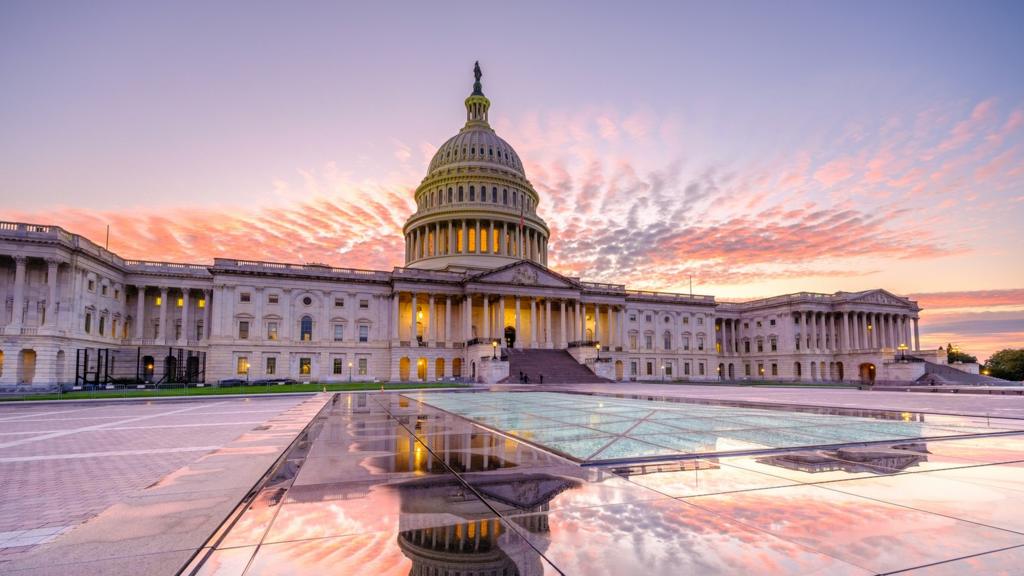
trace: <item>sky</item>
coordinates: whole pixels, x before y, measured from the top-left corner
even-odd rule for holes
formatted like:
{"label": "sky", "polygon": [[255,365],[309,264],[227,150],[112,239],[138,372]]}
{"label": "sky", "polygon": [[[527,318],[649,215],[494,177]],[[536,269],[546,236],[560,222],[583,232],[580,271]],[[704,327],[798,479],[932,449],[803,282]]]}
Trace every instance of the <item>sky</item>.
{"label": "sky", "polygon": [[508,3],[176,2],[6,2],[0,11],[0,219],[56,224],[101,243],[110,225],[110,249],[127,258],[207,263],[226,257],[390,270],[403,264],[402,224],[414,208],[412,197],[435,150],[463,125],[474,60],[480,60],[493,128],[516,149],[541,200],[538,210],[551,228],[549,265],[565,274],[646,289],[689,291],[733,301],[801,291],[828,292],[882,288],[920,301],[923,347],[953,343],[983,359],[999,348],[1024,346],[1024,36],[1024,2],[524,2]]}

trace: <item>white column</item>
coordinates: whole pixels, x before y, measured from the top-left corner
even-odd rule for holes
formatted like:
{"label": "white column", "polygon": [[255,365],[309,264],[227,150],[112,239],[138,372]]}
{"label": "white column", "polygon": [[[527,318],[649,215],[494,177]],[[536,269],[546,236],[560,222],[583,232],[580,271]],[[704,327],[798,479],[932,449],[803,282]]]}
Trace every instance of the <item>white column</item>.
{"label": "white column", "polygon": [[[14,258],[16,266],[13,294],[13,301],[12,318],[6,334],[20,334],[20,330],[24,319],[25,297],[25,280],[27,264],[27,257],[17,254]],[[12,358],[10,363],[11,367],[15,365],[14,358]]]}
{"label": "white column", "polygon": [[472,318],[473,296],[472,294],[467,294],[464,300],[463,310],[464,330],[464,340],[468,342],[472,337]]}
{"label": "white column", "polygon": [[410,345],[416,346],[417,334],[417,293],[411,293],[410,322]]}
{"label": "white column", "polygon": [[497,326],[497,330],[498,332],[497,337],[502,339],[504,345],[505,321],[505,305],[504,296],[499,296],[499,302]]}
{"label": "white column", "polygon": [[489,340],[491,337],[491,328],[492,320],[490,314],[489,299],[489,295],[485,294],[483,296],[483,311],[482,334],[482,338]]}
{"label": "white column", "polygon": [[[293,306],[293,299],[291,295],[291,288],[285,288],[282,290],[283,312],[283,317],[280,336],[281,340],[286,342],[291,341],[293,332],[293,322],[292,318]],[[285,364],[286,374],[289,369],[290,359],[286,356],[281,359]]]}
{"label": "white column", "polygon": [[559,301],[559,331],[558,348],[565,348],[567,341],[565,330],[566,328],[565,316],[566,312],[565,300],[563,299]]}
{"label": "white column", "polygon": [[140,284],[137,288],[137,311],[136,313],[134,330],[136,339],[144,339],[144,324],[145,320],[144,316],[145,308],[145,295],[146,287]]}
{"label": "white column", "polygon": [[913,326],[914,350],[920,350],[919,324],[919,317],[912,317]]}
{"label": "white column", "polygon": [[204,341],[208,339],[211,332],[210,321],[210,317],[211,297],[212,293],[210,289],[203,289],[203,331],[200,339]]}
{"label": "white column", "polygon": [[[167,318],[167,310],[169,306],[168,301],[168,287],[164,286],[160,286],[161,301],[159,317],[159,333],[157,337],[157,344],[163,344],[169,341],[168,337]],[[229,319],[229,326],[234,325]]]}
{"label": "white column", "polygon": [[519,296],[515,296],[514,300],[515,312],[515,319],[516,341],[515,348],[520,348],[522,347],[520,343],[522,339],[521,327],[520,314],[520,301]]}
{"label": "white column", "polygon": [[450,349],[452,340],[451,335],[451,296],[445,296],[445,313],[444,336],[445,347]]}
{"label": "white column", "polygon": [[395,291],[392,295],[392,307],[391,324],[392,340],[396,341],[400,340],[400,292]]}
{"label": "white column", "polygon": [[554,348],[554,342],[551,324],[551,303],[550,299],[545,299],[545,339],[544,337],[545,344],[545,348]]}
{"label": "white column", "polygon": [[426,337],[430,346],[434,346],[436,341],[436,324],[434,316],[435,312],[435,302],[433,294],[428,294],[428,311],[424,316],[426,323],[424,328]]}
{"label": "white column", "polygon": [[602,346],[606,343],[602,341],[600,330],[600,324],[601,306],[595,302],[594,309],[594,340],[602,344]]}
{"label": "white column", "polygon": [[180,341],[182,345],[186,345],[189,338],[190,331],[189,330],[189,313],[190,299],[189,288],[182,288],[182,294],[183,302],[181,320],[181,336]]}
{"label": "white column", "polygon": [[46,304],[45,321],[45,325],[49,327],[56,327],[57,323],[57,300],[59,292],[58,287],[58,273],[59,261],[48,257],[47,262],[48,267],[47,276],[47,282],[49,290],[48,297]]}

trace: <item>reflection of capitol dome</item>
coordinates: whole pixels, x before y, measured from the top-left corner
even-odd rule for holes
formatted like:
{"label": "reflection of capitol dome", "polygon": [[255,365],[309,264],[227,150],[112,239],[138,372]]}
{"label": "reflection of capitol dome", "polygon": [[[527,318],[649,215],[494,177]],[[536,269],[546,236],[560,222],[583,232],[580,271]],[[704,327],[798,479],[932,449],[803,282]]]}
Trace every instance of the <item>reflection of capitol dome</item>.
{"label": "reflection of capitol dome", "polygon": [[546,265],[549,228],[536,212],[539,197],[526,177],[521,161],[512,147],[495,133],[488,123],[489,100],[482,92],[478,65],[473,93],[465,100],[467,119],[465,126],[438,149],[430,163],[427,174],[415,193],[417,210],[408,220],[404,228],[407,267],[440,269],[448,267],[486,269],[499,267],[525,258]]}

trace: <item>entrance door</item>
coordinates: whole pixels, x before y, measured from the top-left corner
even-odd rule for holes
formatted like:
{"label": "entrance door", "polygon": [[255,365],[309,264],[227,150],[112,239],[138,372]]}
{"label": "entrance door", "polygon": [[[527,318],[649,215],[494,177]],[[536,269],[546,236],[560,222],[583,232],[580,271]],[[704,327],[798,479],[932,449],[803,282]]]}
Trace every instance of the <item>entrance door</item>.
{"label": "entrance door", "polygon": [[504,331],[504,336],[507,348],[512,349],[516,340],[516,332],[515,328],[511,326],[507,326]]}
{"label": "entrance door", "polygon": [[153,356],[144,356],[142,360],[143,364],[143,370],[142,377],[144,382],[151,382],[153,379],[155,366],[155,362]]}
{"label": "entrance door", "polygon": [[864,363],[859,366],[860,379],[862,383],[871,384],[875,383],[876,369],[875,364],[869,363]]}
{"label": "entrance door", "polygon": [[165,382],[171,383],[177,381],[177,364],[175,356],[168,355],[165,359]]}

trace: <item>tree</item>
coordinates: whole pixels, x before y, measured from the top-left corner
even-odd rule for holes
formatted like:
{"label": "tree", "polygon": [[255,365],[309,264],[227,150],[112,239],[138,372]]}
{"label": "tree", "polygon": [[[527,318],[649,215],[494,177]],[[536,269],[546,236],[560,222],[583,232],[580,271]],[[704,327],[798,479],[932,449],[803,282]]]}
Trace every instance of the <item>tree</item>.
{"label": "tree", "polygon": [[1013,381],[1024,381],[1024,349],[1003,349],[992,355],[985,363],[984,368],[988,375],[995,377]]}
{"label": "tree", "polygon": [[947,356],[947,363],[961,362],[966,363],[977,363],[977,357],[962,352],[950,343],[946,346]]}

